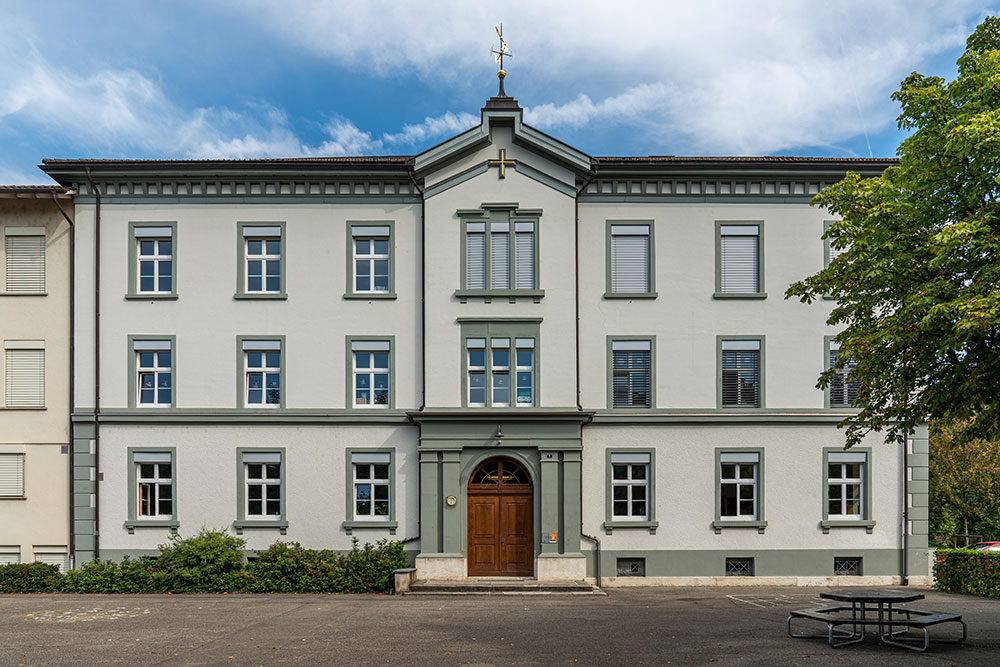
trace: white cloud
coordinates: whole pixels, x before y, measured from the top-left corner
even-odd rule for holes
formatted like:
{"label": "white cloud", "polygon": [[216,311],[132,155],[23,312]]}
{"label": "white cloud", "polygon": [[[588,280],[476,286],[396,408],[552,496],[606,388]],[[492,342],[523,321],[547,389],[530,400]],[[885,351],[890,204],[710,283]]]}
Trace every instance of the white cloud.
{"label": "white cloud", "polygon": [[443,115],[438,117],[426,117],[421,124],[405,124],[400,132],[383,134],[383,140],[389,144],[419,145],[429,140],[457,134],[479,124],[480,118],[469,113],[464,112],[456,114],[451,112],[447,112]]}
{"label": "white cloud", "polygon": [[957,48],[984,13],[980,1],[966,0],[806,3],[794,0],[747,2],[712,0],[685,4],[652,0],[628,3],[509,0],[502,7],[456,0],[414,3],[380,0],[354,4],[348,13],[342,3],[288,0],[264,6],[260,20],[297,47],[366,73],[414,76],[455,86],[488,85],[492,69],[486,53],[494,24],[506,15],[505,33],[516,55],[508,69],[507,89],[531,109],[532,122],[547,128],[599,126],[610,121],[631,126],[658,148],[673,144],[692,152],[753,153],[832,143],[860,134],[865,127],[886,128],[897,112],[888,97],[904,76],[946,49]]}

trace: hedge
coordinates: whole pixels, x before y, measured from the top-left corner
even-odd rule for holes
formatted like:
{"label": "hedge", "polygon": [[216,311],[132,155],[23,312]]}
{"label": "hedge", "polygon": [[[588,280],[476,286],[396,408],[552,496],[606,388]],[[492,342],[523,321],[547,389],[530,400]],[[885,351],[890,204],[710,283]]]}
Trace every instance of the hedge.
{"label": "hedge", "polygon": [[965,594],[1000,599],[1000,552],[987,552],[962,549],[937,549],[934,570],[936,589],[944,592]]}
{"label": "hedge", "polygon": [[242,550],[246,542],[223,531],[204,530],[187,539],[172,537],[170,543],[160,546],[160,556],[135,560],[126,558],[120,563],[96,560],[64,575],[60,574],[57,566],[39,563],[0,566],[0,593],[46,592],[101,593],[194,593],[217,592],[267,593],[376,593],[393,591],[393,570],[407,566],[406,555],[401,542],[384,540],[362,546],[354,538],[352,549],[347,553],[306,549],[297,543],[277,542],[249,563],[243,563]]}

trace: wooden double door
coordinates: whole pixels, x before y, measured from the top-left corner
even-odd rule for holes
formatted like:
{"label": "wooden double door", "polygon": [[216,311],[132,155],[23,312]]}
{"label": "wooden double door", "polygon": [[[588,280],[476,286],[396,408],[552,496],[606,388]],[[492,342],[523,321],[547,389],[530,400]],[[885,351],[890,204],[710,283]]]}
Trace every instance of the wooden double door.
{"label": "wooden double door", "polygon": [[493,459],[480,466],[470,479],[468,490],[468,575],[473,576],[531,576],[534,572],[533,513],[533,486],[523,467],[509,459]]}

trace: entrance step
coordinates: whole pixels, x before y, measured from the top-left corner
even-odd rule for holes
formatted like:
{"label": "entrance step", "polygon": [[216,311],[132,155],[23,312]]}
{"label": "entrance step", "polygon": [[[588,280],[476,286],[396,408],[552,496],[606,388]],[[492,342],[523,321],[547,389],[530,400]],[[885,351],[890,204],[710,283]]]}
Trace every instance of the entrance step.
{"label": "entrance step", "polygon": [[599,588],[583,581],[539,581],[532,579],[492,579],[479,578],[459,581],[441,580],[416,580],[404,595],[558,595],[606,595]]}

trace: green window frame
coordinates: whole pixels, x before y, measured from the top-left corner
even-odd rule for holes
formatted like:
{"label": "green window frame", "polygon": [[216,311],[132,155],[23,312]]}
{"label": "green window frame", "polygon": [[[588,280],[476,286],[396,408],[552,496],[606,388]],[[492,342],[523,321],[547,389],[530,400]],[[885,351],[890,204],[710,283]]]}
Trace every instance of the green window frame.
{"label": "green window frame", "polygon": [[[470,407],[478,409],[511,409],[526,410],[539,407],[541,393],[540,388],[541,349],[540,330],[541,318],[457,318],[461,326],[462,390],[462,407]],[[493,339],[508,339],[508,349],[516,351],[509,357],[515,364],[507,366],[511,399],[506,405],[494,406],[492,387],[494,374],[492,343]],[[470,373],[469,358],[469,341],[484,341],[484,365],[473,370],[481,369],[485,384],[485,404],[469,404],[469,381]],[[518,370],[516,349],[528,349],[527,344],[519,347],[518,339],[531,340],[533,347],[531,377],[532,400],[530,406],[517,406]]]}
{"label": "green window frame", "polygon": [[[461,303],[466,303],[469,298],[483,298],[488,304],[494,298],[507,298],[513,303],[519,298],[530,298],[537,304],[544,295],[544,290],[539,288],[540,279],[539,241],[541,209],[520,209],[516,203],[483,203],[480,209],[459,210],[457,214],[460,220],[460,287],[455,293]],[[482,234],[482,287],[475,285],[470,286],[470,252],[476,247],[470,245],[470,234]],[[501,247],[506,251],[507,261],[498,260],[496,264],[497,271],[506,271],[506,286],[494,286],[494,282],[501,274],[494,275],[494,256],[496,249]],[[506,243],[498,242],[494,248],[494,234],[507,234]],[[524,257],[530,248],[531,258]],[[530,240],[524,237],[531,233]]]}
{"label": "green window frame", "polygon": [[[374,220],[372,221],[348,221],[346,228],[346,289],[343,299],[374,300],[391,300],[397,298],[395,287],[395,260],[396,256],[395,235],[395,220]],[[356,273],[357,263],[355,239],[376,239],[387,238],[388,244],[387,260],[388,264],[388,291],[360,291],[356,289]]]}
{"label": "green window frame", "polygon": [[[765,453],[763,448],[731,447],[720,447],[715,449],[714,463],[715,467],[715,519],[712,525],[716,534],[720,534],[724,528],[755,528],[760,534],[764,533],[767,526],[765,518]],[[732,465],[751,464],[756,466],[754,482],[754,499],[756,511],[752,519],[735,519],[722,516],[723,464]]]}
{"label": "green window frame", "polygon": [[[859,410],[853,403],[849,401],[850,391],[850,386],[856,383],[847,381],[847,375],[849,372],[849,366],[837,372],[837,376],[843,387],[842,391],[845,399],[849,400],[845,403],[834,404],[832,400],[832,391],[834,380],[824,389],[824,407],[828,409],[843,410]],[[823,369],[826,370],[832,367],[832,359],[834,351],[839,351],[839,345],[836,341],[836,336],[824,336],[824,352]],[[857,388],[853,389],[856,393]]]}
{"label": "green window frame", "polygon": [[[285,408],[287,389],[286,378],[286,337],[282,335],[238,335],[236,339],[237,369],[237,407],[247,409],[272,410]],[[246,360],[246,353],[252,351],[273,351],[276,342],[279,353],[279,401],[277,405],[264,402],[260,406],[248,405],[246,379],[247,375]]]}
{"label": "green window frame", "polygon": [[[656,469],[655,448],[608,448],[606,452],[606,514],[604,529],[606,534],[612,534],[614,529],[647,528],[650,534],[655,534],[658,524],[656,517]],[[627,489],[627,502],[631,503],[635,500],[632,487],[638,486],[631,469],[636,466],[645,466],[646,476],[645,492],[647,505],[645,518],[640,519],[626,518],[614,518],[615,487]],[[624,477],[621,468],[626,468]],[[616,472],[619,479],[616,485]]]}
{"label": "green window frame", "polygon": [[[617,410],[647,410],[656,408],[656,336],[634,335],[608,335],[607,340],[607,408]],[[615,352],[642,351],[643,344],[648,354],[648,360],[647,375],[648,381],[646,405],[616,405],[614,386],[615,373],[614,358]]]}
{"label": "green window frame", "polygon": [[[765,289],[765,251],[764,221],[732,220],[716,220],[715,225],[715,292],[712,298],[719,299],[763,299],[767,297]],[[733,231],[732,236],[752,236],[757,238],[756,258],[756,291],[724,291],[723,262],[723,236],[731,236],[723,231]],[[727,228],[745,228],[737,233],[736,229],[731,230]],[[756,234],[749,233],[752,228],[756,230]]]}
{"label": "green window frame", "polygon": [[[867,533],[871,534],[876,523],[872,518],[872,500],[871,469],[872,449],[867,447],[851,447],[848,451],[841,447],[825,447],[823,451],[822,492],[822,515],[821,526],[823,533],[828,534],[831,528],[865,528]],[[861,463],[861,484],[860,498],[862,511],[856,518],[830,518],[830,464],[845,464],[847,463]]]}
{"label": "green window frame", "polygon": [[[236,474],[237,488],[237,518],[232,525],[237,534],[242,534],[244,529],[278,529],[281,535],[286,534],[288,525],[286,512],[287,508],[286,482],[287,478],[287,471],[285,451],[285,447],[238,447],[236,456],[237,464]],[[278,462],[280,479],[278,484],[280,496],[280,514],[274,519],[248,519],[246,510],[247,504],[247,489],[248,485],[247,468],[248,464],[269,463]],[[265,457],[270,460],[264,462]]]}
{"label": "green window frame", "polygon": [[[177,407],[177,347],[175,335],[129,334],[127,338],[127,350],[128,358],[127,362],[129,387],[128,392],[128,408],[144,410],[149,409],[160,410]],[[141,351],[168,351],[170,355],[170,401],[169,405],[157,403],[147,405],[139,403],[139,374],[140,370],[138,356]],[[154,392],[159,389],[154,386]]]}
{"label": "green window frame", "polygon": [[[606,290],[604,294],[604,299],[630,299],[657,298],[655,283],[656,270],[655,255],[655,225],[652,219],[632,220],[617,220],[606,220],[605,229],[606,233]],[[647,240],[647,255],[646,260],[648,272],[648,287],[647,291],[614,290],[616,273],[614,259],[614,237],[619,235],[615,231],[620,231],[622,236],[645,236]],[[642,233],[642,227],[646,228],[646,234]]]}
{"label": "green window frame", "polygon": [[[739,411],[762,409],[766,407],[766,335],[716,335],[717,397],[717,409],[739,410]],[[758,343],[758,349],[757,384],[758,388],[757,405],[725,405],[723,393],[724,384],[723,353],[727,343]]]}
{"label": "green window frame", "polygon": [[[346,345],[346,356],[345,367],[347,372],[346,382],[345,407],[349,409],[395,409],[396,404],[395,385],[396,368],[395,355],[395,336],[363,335],[365,336],[349,336],[345,337]],[[379,405],[374,404],[360,405],[356,404],[356,379],[355,352],[381,352],[386,345],[389,357],[388,376],[388,385],[389,399],[387,404]],[[373,385],[370,389],[374,397],[376,389]]]}
{"label": "green window frame", "polygon": [[[170,532],[176,534],[179,527],[177,461],[176,447],[128,447],[127,452],[127,460],[128,470],[127,474],[128,492],[127,510],[128,516],[125,526],[129,534],[134,534],[136,528],[168,528]],[[146,519],[139,516],[138,498],[139,492],[139,478],[137,474],[137,465],[143,463],[150,463],[157,464],[167,462],[171,465],[171,474],[172,516],[168,519],[159,518],[155,519]]]}
{"label": "green window frame", "polygon": [[[395,535],[398,525],[396,518],[396,506],[400,495],[398,491],[396,477],[396,449],[389,447],[379,447],[377,448],[346,448],[345,453],[346,475],[345,481],[346,497],[345,519],[342,525],[346,534],[351,535],[354,529],[387,529],[390,535]],[[388,515],[383,519],[367,518],[358,518],[355,506],[355,486],[357,482],[355,475],[355,465],[374,465],[388,462]]]}
{"label": "green window frame", "polygon": [[[275,299],[282,300],[287,299],[286,287],[287,283],[287,246],[286,223],[282,221],[265,222],[261,221],[237,222],[237,288],[233,298],[240,300]],[[251,291],[247,290],[248,239],[257,239],[278,238],[280,243],[279,254],[279,274],[280,287],[278,291]],[[262,279],[266,279],[266,269],[262,274]]]}
{"label": "green window frame", "polygon": [[[130,221],[128,227],[128,283],[125,298],[129,300],[176,300],[178,296],[177,282],[178,274],[177,260],[178,256],[177,235],[177,221]],[[143,240],[170,241],[171,290],[167,291],[156,289],[152,291],[140,291],[139,245]],[[156,278],[160,277],[160,267],[163,257],[157,248],[157,259],[151,261],[155,262]]]}

